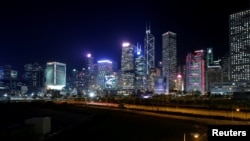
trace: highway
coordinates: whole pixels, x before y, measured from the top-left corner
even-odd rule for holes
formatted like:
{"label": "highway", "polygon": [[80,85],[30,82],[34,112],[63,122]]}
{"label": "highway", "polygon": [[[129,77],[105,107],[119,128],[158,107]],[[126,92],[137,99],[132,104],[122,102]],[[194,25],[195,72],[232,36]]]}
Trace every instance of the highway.
{"label": "highway", "polygon": [[[47,106],[47,104],[43,105],[38,105],[30,103],[26,104],[17,104],[19,103],[11,105],[1,105],[1,109],[4,116],[1,117],[1,121],[7,125],[11,125],[19,123],[23,120],[34,117],[51,117],[52,123],[51,121],[52,131],[45,137],[44,141],[81,141],[86,140],[97,141],[101,140],[118,141],[164,141],[168,140],[175,141],[180,141],[184,140],[184,133],[186,136],[186,141],[194,141],[193,134],[193,133],[199,133],[200,137],[196,141],[207,141],[206,129],[206,125],[197,122],[164,117],[159,117],[148,114],[141,114],[117,110],[111,110],[89,107],[91,106],[80,106],[76,107],[71,105],[59,104]],[[33,141],[29,136],[25,136],[26,132],[22,132],[12,137],[10,133],[2,132],[0,140],[7,141],[18,141],[20,140]],[[7,128],[1,124],[1,129]]]}
{"label": "highway", "polygon": [[[104,140],[113,141],[164,141],[168,140],[175,141],[180,141],[184,140],[184,133],[186,136],[186,141],[207,141],[206,126],[202,124],[193,121],[189,121],[169,118],[152,116],[153,115],[146,115],[127,112],[109,110],[104,113],[99,115],[90,121],[91,125],[87,124],[78,125],[77,127],[68,132],[65,132],[56,136],[47,141],[68,141],[72,140],[77,141],[89,140],[94,141]],[[199,138],[196,139],[192,136],[195,134],[199,134]]]}
{"label": "highway", "polygon": [[[129,109],[143,110],[152,111],[162,112],[181,113],[189,114],[198,115],[208,116],[212,118],[215,117],[225,117],[226,119],[233,120],[241,119],[246,120],[250,120],[250,112],[243,112],[239,109],[235,108],[229,111],[219,110],[204,109],[190,108],[169,107],[160,106],[156,106],[150,105],[152,106],[138,105],[130,104],[126,104],[125,103],[124,108]],[[102,106],[118,108],[118,104],[116,103],[112,103],[94,102],[88,102],[80,101],[68,100],[67,103],[72,104],[94,105]],[[61,102],[59,101],[58,101],[59,103]]]}
{"label": "highway", "polygon": [[[3,121],[1,125],[2,129],[6,128],[7,126],[19,123],[23,120],[34,117],[51,117],[51,125],[52,129],[50,133],[46,136],[44,141],[72,141],[70,140],[79,141],[85,140],[100,141],[98,140],[121,141],[163,141],[167,140],[176,141],[180,141],[184,140],[184,134],[185,136],[185,141],[207,141],[207,125],[213,125],[222,124],[220,125],[237,124],[250,124],[248,121],[224,120],[219,120],[185,116],[172,115],[153,112],[151,111],[170,110],[175,110],[173,111],[183,110],[180,112],[189,112],[190,109],[187,110],[179,108],[175,108],[152,106],[125,105],[126,109],[119,109],[117,104],[111,103],[100,103],[90,102],[86,103],[78,102],[66,102],[58,101],[57,104],[53,103],[38,104],[38,105],[31,103],[23,103],[25,104],[18,103],[2,105],[0,110],[2,111],[1,121]],[[20,135],[16,137],[9,138],[9,140],[14,141],[24,140],[29,137]],[[194,138],[194,134],[199,133],[199,138]],[[9,134],[0,134],[2,138]],[[194,112],[199,114],[203,111],[196,112],[200,110]],[[34,141],[32,140],[26,140],[27,141]]]}

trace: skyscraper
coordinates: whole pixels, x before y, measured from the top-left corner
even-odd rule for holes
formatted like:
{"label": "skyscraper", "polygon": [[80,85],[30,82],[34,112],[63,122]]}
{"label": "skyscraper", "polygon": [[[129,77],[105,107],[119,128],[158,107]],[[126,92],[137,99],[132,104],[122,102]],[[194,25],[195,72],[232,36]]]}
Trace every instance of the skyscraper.
{"label": "skyscraper", "polygon": [[37,63],[33,63],[35,64],[26,64],[24,67],[24,81],[25,79],[28,83],[28,86],[31,87],[43,87],[44,85],[44,68],[40,65]]}
{"label": "skyscraper", "polygon": [[204,94],[205,90],[205,69],[204,50],[197,50],[193,53],[195,54],[189,53],[186,57],[186,91],[191,92],[191,93],[199,91],[200,93]]}
{"label": "skyscraper", "polygon": [[95,85],[96,80],[95,82],[96,78],[97,80],[97,76],[95,72],[94,56],[93,58],[92,54],[88,53],[85,59],[85,66],[84,68],[85,74],[84,89],[87,90],[94,85]]}
{"label": "skyscraper", "polygon": [[146,63],[146,74],[149,75],[150,69],[155,67],[155,37],[151,34],[150,27],[146,27],[146,35],[144,39],[144,51]]}
{"label": "skyscraper", "polygon": [[97,81],[99,86],[103,89],[108,88],[112,88],[114,87],[113,80],[108,79],[106,78],[110,78],[113,73],[113,66],[112,61],[108,60],[99,60],[98,63],[98,77]]}
{"label": "skyscraper", "polygon": [[141,49],[142,48],[137,45],[136,47],[135,64],[135,89],[138,91],[143,91],[147,88],[145,87],[146,81],[146,65],[144,55]]}
{"label": "skyscraper", "polygon": [[175,33],[168,31],[162,35],[162,69],[163,77],[167,78],[166,79],[166,92],[168,95],[169,91],[170,91],[174,89],[174,83],[177,77],[177,55],[176,38],[176,33]]}
{"label": "skyscraper", "polygon": [[134,80],[135,76],[134,69],[135,69],[134,64],[134,45],[131,44],[126,42],[122,44],[122,48],[121,65],[121,88],[126,91],[133,91],[134,89],[134,85],[135,81]]}
{"label": "skyscraper", "polygon": [[66,87],[66,64],[57,62],[48,62],[46,66],[45,74],[46,80],[46,85],[48,89],[50,89],[61,90],[65,85]]}
{"label": "skyscraper", "polygon": [[229,42],[230,50],[229,48],[230,56],[229,54],[230,60],[230,80],[233,82],[245,82],[250,80],[250,10],[245,10],[230,15],[229,18]]}
{"label": "skyscraper", "polygon": [[213,48],[207,48],[206,61],[207,66],[209,66],[213,64]]}

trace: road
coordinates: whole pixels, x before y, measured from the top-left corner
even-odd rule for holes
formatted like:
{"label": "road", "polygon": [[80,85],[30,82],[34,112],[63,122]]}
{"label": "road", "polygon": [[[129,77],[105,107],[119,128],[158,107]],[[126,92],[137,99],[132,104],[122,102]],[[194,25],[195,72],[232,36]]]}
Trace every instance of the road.
{"label": "road", "polygon": [[[190,108],[169,107],[163,106],[152,106],[154,105],[149,106],[143,105],[125,104],[124,107],[127,109],[129,109],[144,110],[151,111],[166,112],[191,114],[195,115],[199,115],[208,116],[212,118],[215,117],[225,117],[226,119],[233,120],[241,119],[246,120],[250,120],[250,113],[248,112],[243,112],[239,109],[236,107],[233,109],[229,111],[219,110],[204,109]],[[118,104],[114,103],[93,102],[89,102],[87,103],[83,101],[74,101],[70,100],[66,102],[68,103],[75,104],[81,104],[96,105],[110,107],[118,107]],[[238,110],[240,111],[237,111]]]}
{"label": "road", "polygon": [[[94,141],[104,140],[113,141],[164,141],[168,140],[175,141],[180,141],[184,140],[184,132],[186,135],[186,141],[206,141],[206,126],[196,122],[192,121],[188,121],[168,118],[158,117],[147,115],[138,114],[126,112],[116,111],[107,111],[104,113],[99,115],[91,121],[91,125],[87,125],[85,124],[79,125],[75,128],[70,131],[58,135],[51,139],[51,141],[68,141],[72,140],[77,141],[89,140]],[[200,137],[195,140],[191,133],[199,133]]]}
{"label": "road", "polygon": [[[200,133],[200,138],[195,140],[197,141],[206,141],[206,126],[200,123],[192,121],[182,120],[156,116],[148,114],[139,114],[125,111],[101,109],[90,107],[67,107],[70,105],[43,106],[32,104],[21,105],[17,104],[16,105],[6,106],[1,105],[2,114],[1,121],[5,121],[0,127],[5,128],[9,125],[19,123],[24,120],[36,116],[46,116],[51,117],[52,121],[51,123],[52,129],[51,133],[45,136],[44,141],[81,141],[86,140],[97,141],[101,140],[118,141],[164,141],[168,140],[175,141],[180,141],[184,140],[184,132],[186,135],[186,141],[194,141],[194,139],[191,133]],[[24,136],[25,132],[20,132],[23,134],[15,134],[18,136],[10,136],[11,134],[2,134],[0,139],[4,141],[17,141],[21,140],[32,141],[29,136]]]}

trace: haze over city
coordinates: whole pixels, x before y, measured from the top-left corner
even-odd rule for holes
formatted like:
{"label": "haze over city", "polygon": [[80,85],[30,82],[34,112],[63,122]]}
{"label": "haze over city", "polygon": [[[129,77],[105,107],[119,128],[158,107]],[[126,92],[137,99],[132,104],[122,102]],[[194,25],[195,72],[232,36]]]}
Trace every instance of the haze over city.
{"label": "haze over city", "polygon": [[114,1],[107,1],[61,2],[15,2],[1,2],[0,45],[0,65],[12,65],[12,69],[22,70],[24,64],[37,62],[43,64],[49,61],[56,61],[66,63],[68,68],[82,68],[83,64],[83,59],[88,52],[92,53],[95,59],[110,59],[115,60],[120,64],[121,54],[121,45],[124,40],[136,44],[140,44],[143,48],[146,26],[146,24],[150,24],[150,29],[156,40],[156,61],[161,61],[162,34],[168,31],[171,31],[177,34],[177,46],[178,62],[182,62],[185,58],[186,54],[197,49],[205,49],[209,47],[214,47],[215,58],[222,57],[228,50],[228,16],[233,13],[245,9],[249,7],[249,2],[245,0],[238,1],[234,0],[227,1],[226,3],[219,3],[215,1],[196,1],[192,0],[190,1],[178,0],[176,1],[161,2],[151,1],[126,1],[122,2]]}

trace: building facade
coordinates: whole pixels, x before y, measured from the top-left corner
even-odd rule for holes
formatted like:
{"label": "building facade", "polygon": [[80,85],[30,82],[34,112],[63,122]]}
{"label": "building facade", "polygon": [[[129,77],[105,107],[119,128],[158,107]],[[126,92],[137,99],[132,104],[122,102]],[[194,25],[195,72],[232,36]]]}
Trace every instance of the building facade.
{"label": "building facade", "polygon": [[147,79],[146,70],[146,63],[144,55],[140,47],[138,46],[136,47],[135,62],[135,89],[138,91],[145,91],[146,89],[146,77]]}
{"label": "building facade", "polygon": [[45,71],[45,82],[47,89],[52,90],[62,90],[62,88],[66,86],[66,65],[65,63],[53,62],[47,62],[46,68]]}
{"label": "building facade", "polygon": [[151,27],[146,27],[146,34],[144,40],[144,50],[146,65],[146,72],[147,76],[149,76],[150,70],[151,68],[155,68],[155,38],[152,34],[150,28]]}
{"label": "building facade", "polygon": [[205,93],[205,62],[204,57],[205,53],[204,50],[197,50],[193,52],[195,53],[188,53],[188,55],[186,57],[186,88],[185,90],[190,93],[196,92],[198,91],[203,94]]}
{"label": "building facade", "polygon": [[97,76],[98,80],[97,78],[98,87],[99,86],[103,89],[110,88],[110,89],[114,87],[113,81],[111,79],[107,79],[110,78],[107,76],[111,76],[113,73],[113,65],[112,61],[108,60],[99,60],[97,66],[98,64],[98,78]]}
{"label": "building facade", "polygon": [[27,86],[32,87],[44,87],[44,77],[45,79],[44,75],[45,71],[44,73],[44,68],[40,65],[37,63],[33,63],[35,64],[25,64],[24,67],[24,72],[23,79],[27,82]]}
{"label": "building facade", "polygon": [[134,68],[135,70],[134,61],[134,56],[135,46],[130,43],[125,42],[124,44],[123,42],[122,48],[121,65],[121,89],[125,91],[130,92],[130,93],[134,91],[135,87],[135,75]]}
{"label": "building facade", "polygon": [[249,82],[250,80],[250,29],[250,10],[245,10],[230,15],[229,18],[229,39],[230,63],[230,80],[233,82]]}
{"label": "building facade", "polygon": [[164,33],[162,36],[162,69],[163,77],[166,77],[166,92],[167,94],[174,89],[175,82],[177,75],[177,45],[176,41],[177,37],[176,33],[170,32],[171,31]]}

